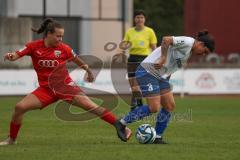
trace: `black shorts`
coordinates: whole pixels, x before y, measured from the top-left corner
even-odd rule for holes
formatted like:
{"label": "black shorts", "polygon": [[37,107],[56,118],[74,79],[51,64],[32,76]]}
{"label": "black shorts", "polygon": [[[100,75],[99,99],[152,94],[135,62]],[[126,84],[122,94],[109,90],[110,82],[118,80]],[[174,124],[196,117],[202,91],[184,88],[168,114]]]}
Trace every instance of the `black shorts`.
{"label": "black shorts", "polygon": [[135,77],[135,73],[137,68],[140,64],[147,56],[134,55],[130,55],[128,59],[127,69],[128,73],[128,77],[130,78],[131,77]]}

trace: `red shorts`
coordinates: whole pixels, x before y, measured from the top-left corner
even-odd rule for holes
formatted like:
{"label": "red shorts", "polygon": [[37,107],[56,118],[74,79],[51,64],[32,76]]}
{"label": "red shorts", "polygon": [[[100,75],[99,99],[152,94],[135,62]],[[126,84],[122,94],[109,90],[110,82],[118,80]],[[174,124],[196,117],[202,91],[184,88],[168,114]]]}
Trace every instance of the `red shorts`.
{"label": "red shorts", "polygon": [[81,87],[76,86],[67,85],[63,86],[57,90],[54,90],[48,87],[39,87],[31,93],[33,94],[39,99],[42,105],[41,107],[43,108],[49,105],[50,104],[55,102],[60,99],[63,100],[68,101],[72,101],[75,95],[78,95],[79,93],[83,93],[83,90],[79,88]]}

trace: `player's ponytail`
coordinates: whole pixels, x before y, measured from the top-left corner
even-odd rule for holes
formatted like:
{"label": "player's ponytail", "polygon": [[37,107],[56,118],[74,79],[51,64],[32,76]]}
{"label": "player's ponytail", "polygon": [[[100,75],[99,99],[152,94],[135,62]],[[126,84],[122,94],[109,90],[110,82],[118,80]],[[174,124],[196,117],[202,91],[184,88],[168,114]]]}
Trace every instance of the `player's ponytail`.
{"label": "player's ponytail", "polygon": [[199,37],[208,35],[209,33],[207,29],[205,29],[203,30],[198,32],[197,38],[198,37],[199,39]]}
{"label": "player's ponytail", "polygon": [[209,31],[206,29],[203,30],[198,32],[197,36],[197,40],[203,42],[206,47],[212,52],[214,51],[215,47],[215,43],[214,39],[210,34],[209,36]]}
{"label": "player's ponytail", "polygon": [[63,28],[61,24],[55,21],[51,18],[47,18],[47,20],[46,18],[38,29],[32,28],[32,31],[37,33],[38,34],[44,33],[44,36],[46,36],[48,32],[54,33],[56,27],[57,28]]}

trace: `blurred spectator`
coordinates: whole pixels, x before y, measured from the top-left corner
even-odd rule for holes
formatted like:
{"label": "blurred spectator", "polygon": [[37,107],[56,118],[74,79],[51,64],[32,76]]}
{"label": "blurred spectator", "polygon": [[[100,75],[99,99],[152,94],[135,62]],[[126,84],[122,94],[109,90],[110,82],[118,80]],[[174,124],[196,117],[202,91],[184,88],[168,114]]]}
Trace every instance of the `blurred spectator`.
{"label": "blurred spectator", "polygon": [[221,64],[223,62],[223,58],[221,57],[216,53],[211,53],[206,56],[206,61],[207,63],[216,64]]}
{"label": "blurred spectator", "polygon": [[227,62],[230,63],[234,64],[239,63],[240,63],[240,54],[238,53],[230,53],[227,58]]}

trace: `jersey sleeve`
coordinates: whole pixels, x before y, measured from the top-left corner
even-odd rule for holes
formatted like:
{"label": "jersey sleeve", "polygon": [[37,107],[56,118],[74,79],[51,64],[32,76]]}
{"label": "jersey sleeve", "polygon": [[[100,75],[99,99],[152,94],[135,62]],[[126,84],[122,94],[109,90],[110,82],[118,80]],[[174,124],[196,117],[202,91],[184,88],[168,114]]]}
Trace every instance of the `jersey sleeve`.
{"label": "jersey sleeve", "polygon": [[19,55],[18,56],[22,57],[26,55],[31,55],[32,51],[32,43],[27,43],[24,47],[17,51],[15,52]]}
{"label": "jersey sleeve", "polygon": [[150,44],[157,44],[157,40],[155,32],[151,29],[150,34]]}
{"label": "jersey sleeve", "polygon": [[68,61],[72,61],[77,55],[72,48],[68,47],[66,47],[67,53],[67,59]]}
{"label": "jersey sleeve", "polygon": [[190,37],[180,36],[178,37],[173,37],[173,47],[181,49],[182,48],[189,48],[187,47],[191,48],[193,46],[194,40],[194,39]]}

